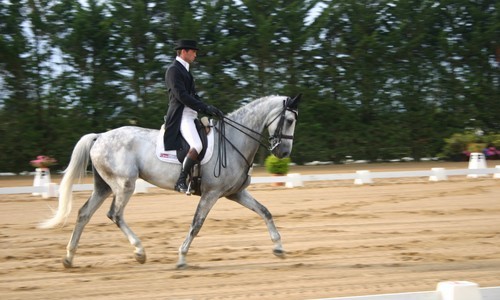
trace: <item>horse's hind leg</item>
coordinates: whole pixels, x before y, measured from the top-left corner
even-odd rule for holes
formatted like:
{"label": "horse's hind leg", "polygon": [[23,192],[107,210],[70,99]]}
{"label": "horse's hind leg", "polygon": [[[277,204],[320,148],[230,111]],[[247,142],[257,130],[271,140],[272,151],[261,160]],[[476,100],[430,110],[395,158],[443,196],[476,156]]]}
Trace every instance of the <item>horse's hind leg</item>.
{"label": "horse's hind leg", "polygon": [[85,204],[80,208],[74,230],[67,246],[67,252],[66,256],[63,261],[63,265],[67,268],[72,267],[72,263],[74,255],[77,249],[80,238],[83,232],[84,228],[97,209],[101,206],[105,199],[111,194],[111,190],[108,185],[103,182],[96,180],[94,186],[94,190],[92,194]]}
{"label": "horse's hind leg", "polygon": [[134,256],[136,260],[140,263],[145,263],[146,259],[145,251],[140,240],[136,235],[130,228],[126,223],[123,216],[124,209],[133,193],[135,185],[130,181],[126,181],[125,187],[120,192],[116,193],[109,211],[107,215],[120,229],[125,235],[128,239],[131,244],[135,247]]}
{"label": "horse's hind leg", "polygon": [[273,254],[283,258],[285,253],[282,246],[281,239],[280,235],[274,223],[272,215],[267,208],[252,197],[248,191],[244,190],[240,192],[226,197],[227,198],[238,203],[247,208],[255,212],[264,219],[269,231],[271,239],[274,244]]}

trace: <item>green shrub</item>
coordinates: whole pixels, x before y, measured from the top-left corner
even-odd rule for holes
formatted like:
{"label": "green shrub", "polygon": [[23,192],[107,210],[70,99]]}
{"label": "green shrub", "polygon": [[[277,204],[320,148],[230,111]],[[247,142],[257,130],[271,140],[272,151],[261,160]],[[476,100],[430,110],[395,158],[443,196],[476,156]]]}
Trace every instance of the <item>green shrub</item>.
{"label": "green shrub", "polygon": [[441,156],[451,160],[462,160],[466,158],[464,152],[481,152],[489,143],[498,148],[500,145],[500,135],[495,133],[488,134],[484,135],[478,135],[470,131],[462,133],[457,133],[453,134],[450,138],[445,139],[445,145],[441,154]]}
{"label": "green shrub", "polygon": [[289,167],[289,163],[291,162],[290,158],[286,158],[280,159],[273,155],[269,155],[266,159],[265,161],[265,165],[266,169],[269,173],[283,175],[288,173]]}

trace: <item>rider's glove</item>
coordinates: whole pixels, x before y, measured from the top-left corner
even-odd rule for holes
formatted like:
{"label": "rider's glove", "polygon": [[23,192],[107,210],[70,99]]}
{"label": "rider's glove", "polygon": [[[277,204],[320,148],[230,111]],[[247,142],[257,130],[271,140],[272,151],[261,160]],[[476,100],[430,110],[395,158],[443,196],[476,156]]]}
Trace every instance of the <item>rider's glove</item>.
{"label": "rider's glove", "polygon": [[205,113],[208,115],[219,118],[219,119],[223,118],[224,115],[222,111],[215,107],[211,105],[207,105],[205,109]]}

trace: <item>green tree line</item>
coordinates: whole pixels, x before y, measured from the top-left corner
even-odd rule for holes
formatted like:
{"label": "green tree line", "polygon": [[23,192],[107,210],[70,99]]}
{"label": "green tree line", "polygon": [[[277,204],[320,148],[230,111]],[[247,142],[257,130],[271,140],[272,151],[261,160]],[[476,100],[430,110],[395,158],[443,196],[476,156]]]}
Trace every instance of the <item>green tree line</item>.
{"label": "green tree line", "polygon": [[256,98],[275,94],[288,95],[303,94],[292,159],[298,163],[314,160],[341,160],[348,156],[358,159],[375,160],[410,156],[416,159],[438,155],[443,148],[445,139],[458,132],[478,128],[487,133],[500,131],[499,67],[500,63],[500,2],[493,0],[394,1],[384,0],[355,1],[273,0],[196,1],[178,0],[16,0],[0,0],[0,171],[28,171],[30,160],[41,154],[54,156],[62,169],[67,164],[74,144],[84,133],[104,131],[125,125],[160,128],[167,108],[167,95],[164,83],[164,72],[175,56],[173,48],[179,38],[197,39],[201,47],[192,72],[202,98],[227,113]]}

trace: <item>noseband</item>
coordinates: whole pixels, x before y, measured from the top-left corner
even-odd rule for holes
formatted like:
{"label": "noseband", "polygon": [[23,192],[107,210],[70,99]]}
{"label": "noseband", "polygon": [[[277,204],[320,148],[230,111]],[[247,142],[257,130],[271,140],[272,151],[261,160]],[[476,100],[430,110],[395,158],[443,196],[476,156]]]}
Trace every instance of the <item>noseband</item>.
{"label": "noseband", "polygon": [[289,97],[288,99],[283,101],[283,108],[280,114],[274,118],[271,122],[266,125],[266,128],[270,126],[278,117],[280,118],[278,122],[278,124],[273,134],[269,137],[270,145],[269,150],[272,151],[281,144],[283,138],[284,139],[288,139],[293,140],[295,136],[291,135],[285,135],[282,133],[285,120],[285,117],[286,111],[294,112],[296,120],[298,118],[298,114],[297,110],[292,109],[288,106],[290,99]]}

